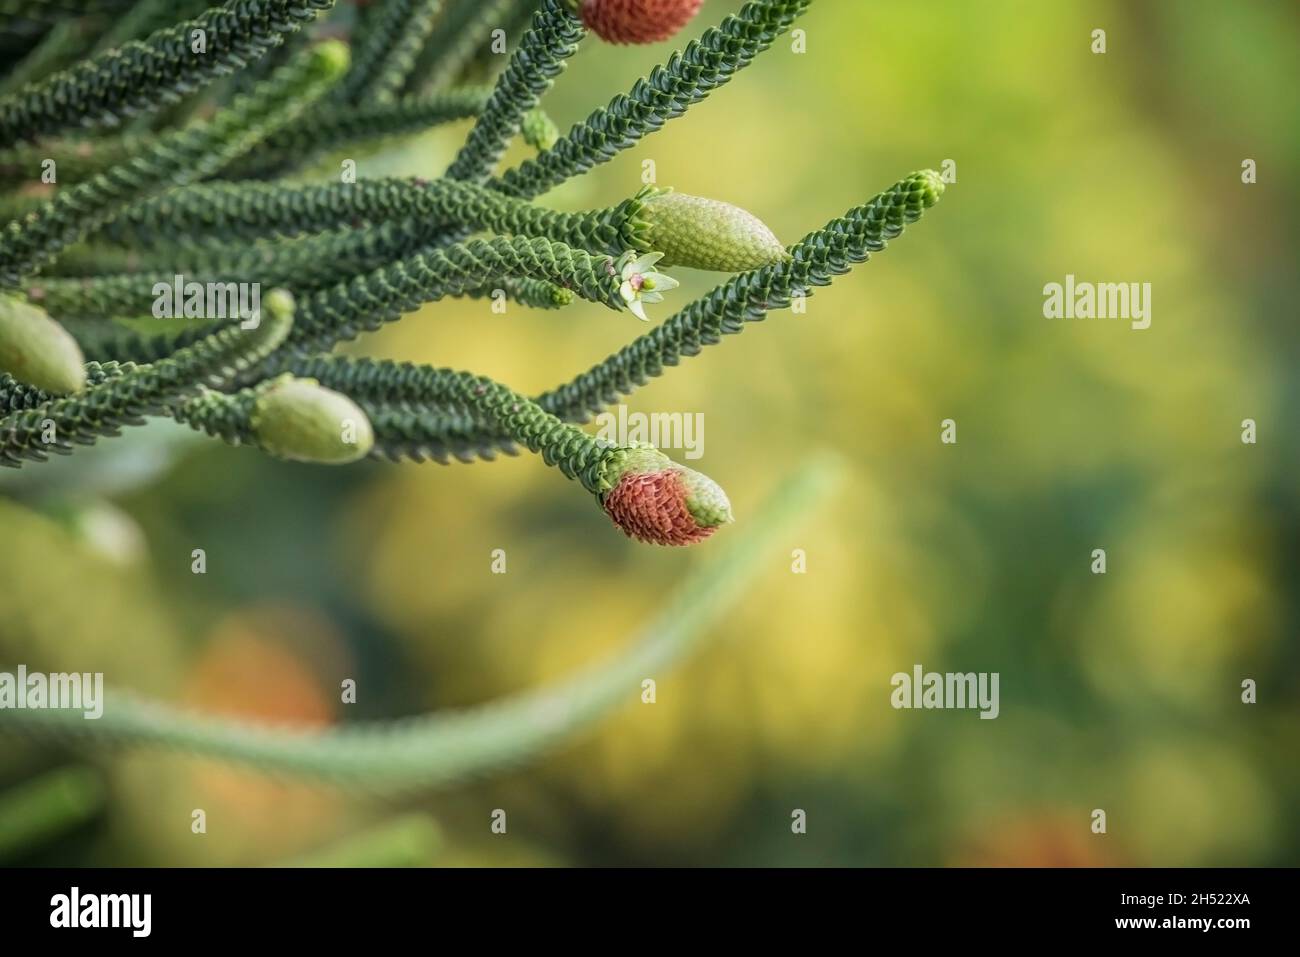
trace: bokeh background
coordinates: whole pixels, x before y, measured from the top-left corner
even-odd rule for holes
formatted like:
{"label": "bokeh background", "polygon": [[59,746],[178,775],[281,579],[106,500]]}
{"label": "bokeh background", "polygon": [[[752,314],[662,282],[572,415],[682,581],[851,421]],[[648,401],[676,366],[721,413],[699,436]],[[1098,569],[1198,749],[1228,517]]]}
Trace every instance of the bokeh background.
{"label": "bokeh background", "polygon": [[[939,206],[886,252],[810,300],[806,315],[782,312],[671,370],[627,401],[631,411],[704,413],[704,470],[727,488],[742,523],[785,473],[821,449],[836,449],[850,466],[847,481],[780,545],[705,651],[659,682],[657,704],[630,702],[597,729],[509,774],[402,800],[378,801],[159,752],[75,753],[0,736],[0,793],[63,768],[86,766],[103,791],[78,824],[15,852],[7,863],[193,865],[325,860],[446,865],[1292,865],[1299,863],[1300,549],[1297,222],[1300,13],[1288,3],[819,0],[804,21],[806,54],[784,41],[689,115],[544,201],[570,210],[614,202],[639,188],[643,160],[654,159],[660,184],[745,205],[789,243],[912,171],[954,160],[958,177]],[[105,671],[108,683],[213,712],[318,723],[389,718],[481,702],[551,681],[622,646],[670,590],[711,554],[641,548],[618,535],[582,493],[530,455],[467,466],[365,464],[337,471],[290,465],[185,435],[163,422],[50,466],[0,476],[0,669]],[[533,395],[585,369],[643,330],[595,305],[493,316],[484,302],[447,301],[361,341],[358,352],[475,369]],[[544,104],[565,129],[665,58],[678,43],[619,50],[588,41]],[[889,678],[920,663],[929,671],[999,671],[1002,715],[892,709]],[[1069,272],[1083,280],[1152,283],[1153,324],[1043,318],[1043,287]],[[441,171],[465,133],[464,123],[361,161],[360,173]],[[719,277],[682,270],[676,304],[709,290]],[[712,0],[682,42],[740,5]],[[340,680],[359,680],[358,704],[338,704]],[[509,811],[509,835],[490,834],[492,809]],[[190,834],[190,809],[207,810],[208,835]],[[1092,549],[1107,549],[1108,574],[1090,574]],[[1108,812],[1108,834],[1090,832],[1092,808]],[[506,549],[508,574],[491,575],[491,551]],[[206,549],[207,575],[190,574],[191,552]],[[1258,704],[1240,702],[1243,679],[1258,681]],[[957,445],[940,444],[944,418],[957,421]],[[808,812],[807,834],[791,834],[792,809]],[[791,574],[791,550],[807,551],[807,574]],[[1244,418],[1258,422],[1258,444],[1241,443]],[[1107,30],[1107,53],[1089,51],[1095,28]],[[1245,158],[1257,161],[1258,183],[1240,181]]]}

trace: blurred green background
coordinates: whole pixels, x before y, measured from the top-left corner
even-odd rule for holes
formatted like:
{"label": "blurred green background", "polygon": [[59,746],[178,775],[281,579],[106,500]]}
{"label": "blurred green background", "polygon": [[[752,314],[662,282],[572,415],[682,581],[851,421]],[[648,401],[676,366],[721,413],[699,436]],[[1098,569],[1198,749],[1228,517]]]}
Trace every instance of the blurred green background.
{"label": "blurred green background", "polygon": [[[71,763],[90,763],[105,791],[99,812],[12,858],[10,864],[257,864],[296,860],[340,846],[343,860],[442,864],[929,865],[976,864],[1297,865],[1300,719],[1297,268],[1300,14],[1294,4],[1267,2],[935,2],[819,0],[804,21],[806,54],[784,41],[689,115],[544,201],[569,210],[614,202],[639,188],[643,160],[654,159],[660,184],[745,205],[789,243],[914,170],[954,161],[957,177],[943,201],[889,250],[811,299],[805,316],[782,312],[669,371],[627,401],[631,411],[704,413],[704,470],[728,489],[740,523],[800,458],[833,447],[852,465],[847,483],[777,552],[708,650],[659,682],[656,705],[629,704],[596,732],[511,773],[408,800],[377,801],[158,752],[77,755],[0,736],[0,792]],[[0,477],[0,669],[104,671],[107,683],[214,712],[318,723],[387,718],[479,702],[551,681],[618,647],[716,542],[688,552],[640,547],[617,534],[586,496],[530,455],[467,466],[365,464],[338,471],[275,463],[256,453],[182,436],[164,422],[51,466]],[[357,352],[476,369],[531,395],[569,379],[644,330],[598,306],[493,315],[485,302],[446,301],[360,342]],[[565,130],[681,45],[620,49],[588,41],[544,104]],[[929,671],[999,671],[1002,715],[892,709],[890,676],[920,663]],[[1082,280],[1152,283],[1152,328],[1134,332],[1125,321],[1044,319],[1042,287],[1070,273]],[[441,172],[467,129],[464,123],[360,164],[360,173]],[[682,271],[683,286],[655,318],[713,287],[718,276]],[[682,42],[741,4],[711,0]],[[357,678],[358,704],[338,704],[339,682]],[[190,809],[206,809],[208,835],[190,834]],[[489,833],[494,808],[509,812],[508,836]],[[1092,549],[1107,549],[1108,574],[1090,574]],[[191,549],[206,549],[207,575],[190,574]],[[1090,833],[1091,809],[1107,811],[1108,834]],[[1244,678],[1258,681],[1259,704],[1240,703]],[[506,550],[508,574],[491,575],[491,551]],[[791,834],[792,809],[808,812],[807,834]],[[955,447],[938,441],[945,418],[959,427]],[[791,550],[806,550],[807,574],[791,574]],[[1258,162],[1258,184],[1241,183],[1243,159]],[[1258,444],[1241,443],[1244,418],[1258,422]],[[1107,53],[1089,51],[1096,28],[1107,30]]]}

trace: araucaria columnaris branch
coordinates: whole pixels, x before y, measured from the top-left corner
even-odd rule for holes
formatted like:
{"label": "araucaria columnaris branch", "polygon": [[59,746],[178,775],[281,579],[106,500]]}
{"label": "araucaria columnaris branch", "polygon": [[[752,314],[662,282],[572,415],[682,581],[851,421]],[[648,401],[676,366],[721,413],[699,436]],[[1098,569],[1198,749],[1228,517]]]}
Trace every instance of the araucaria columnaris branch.
{"label": "araucaria columnaris branch", "polygon": [[[69,452],[154,416],[169,416],[205,434],[281,458],[339,465],[361,459],[457,461],[528,450],[581,488],[632,539],[663,545],[697,544],[733,520],[730,505],[718,484],[650,447],[609,442],[581,428],[590,416],[690,356],[828,284],[897,237],[941,197],[945,185],[933,171],[915,173],[789,246],[755,214],[719,197],[693,195],[688,182],[645,187],[584,211],[560,211],[537,198],[626,150],[713,95],[785,34],[815,0],[755,0],[710,26],[626,91],[562,133],[545,113],[547,92],[582,43],[665,43],[709,8],[699,0],[373,0],[360,18],[329,0],[230,0],[214,7],[135,0],[75,4],[13,0],[14,11],[38,26],[0,86],[0,463],[16,466]],[[629,344],[571,380],[532,399],[476,372],[334,355],[336,346],[449,296],[561,311],[577,298],[606,306],[611,323],[625,322]],[[312,163],[468,118],[474,124],[442,176],[422,179],[367,175],[366,161],[348,157],[341,178],[320,179]],[[646,328],[676,296],[680,268],[730,273],[713,291]],[[69,27],[92,15],[113,19],[113,29],[91,41]],[[497,168],[516,139],[531,155],[511,169]],[[482,335],[510,334],[495,322]]]}

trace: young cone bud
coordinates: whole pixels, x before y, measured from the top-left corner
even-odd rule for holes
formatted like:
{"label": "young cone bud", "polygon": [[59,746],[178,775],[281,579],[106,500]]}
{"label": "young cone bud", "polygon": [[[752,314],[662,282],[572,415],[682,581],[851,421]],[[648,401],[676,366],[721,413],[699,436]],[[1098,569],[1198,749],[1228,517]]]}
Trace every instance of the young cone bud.
{"label": "young cone bud", "polygon": [[539,151],[548,150],[555,146],[560,136],[560,132],[554,121],[543,111],[538,107],[526,113],[522,119],[520,131],[524,142]]}
{"label": "young cone bud", "polygon": [[607,42],[619,44],[643,44],[657,42],[672,37],[694,17],[701,7],[703,0],[580,0],[580,15],[586,26]]}
{"label": "young cone bud", "polygon": [[729,501],[721,488],[705,475],[679,465],[657,450],[650,448],[623,449],[611,462],[605,477],[611,488],[601,496],[601,504],[614,523],[630,537],[652,544],[678,546],[693,544],[708,538],[720,526],[733,520]]}
{"label": "young cone bud", "polygon": [[70,334],[42,310],[28,303],[6,296],[0,296],[0,371],[7,372],[19,381],[55,394],[79,393],[86,384],[85,360],[79,346]]}
{"label": "young cone bud", "polygon": [[351,52],[347,43],[337,39],[327,39],[311,47],[311,66],[316,75],[328,79],[340,77],[347,72],[351,62]]}
{"label": "young cone bud", "polygon": [[734,272],[745,271],[780,262],[787,257],[787,252],[778,239],[764,223],[748,211],[725,202],[668,191],[647,199],[640,215],[649,224],[648,237],[654,249],[666,253],[662,263],[665,267],[677,265],[700,269]]}
{"label": "young cone bud", "polygon": [[277,287],[269,292],[263,299],[263,310],[275,328],[272,334],[273,340],[277,346],[284,340],[291,328],[296,306],[292,293],[284,288]]}
{"label": "young cone bud", "polygon": [[320,386],[315,380],[286,377],[273,382],[258,398],[250,421],[260,446],[268,452],[284,459],[322,464],[346,464],[367,456],[374,444],[373,428],[365,412],[346,396]]}

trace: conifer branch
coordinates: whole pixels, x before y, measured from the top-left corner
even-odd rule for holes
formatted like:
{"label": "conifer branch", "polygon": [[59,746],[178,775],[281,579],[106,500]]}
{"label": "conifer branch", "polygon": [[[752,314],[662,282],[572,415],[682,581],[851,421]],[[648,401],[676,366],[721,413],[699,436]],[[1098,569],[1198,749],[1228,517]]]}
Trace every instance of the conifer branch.
{"label": "conifer branch", "polygon": [[613,451],[577,429],[544,412],[532,402],[484,376],[425,366],[408,366],[381,360],[349,360],[329,357],[296,360],[289,366],[295,375],[309,377],[333,389],[370,401],[372,406],[389,406],[387,422],[399,430],[419,417],[419,410],[410,410],[410,421],[403,423],[394,403],[412,402],[468,410],[470,420],[495,422],[511,440],[543,455],[545,461],[595,494],[609,489],[602,478],[606,460]]}
{"label": "conifer branch", "polygon": [[123,12],[110,29],[104,31],[95,47],[95,53],[102,53],[119,47],[136,40],[144,40],[157,32],[173,26],[179,20],[187,20],[196,17],[212,4],[205,0],[134,0]]}
{"label": "conifer branch", "polygon": [[829,285],[834,276],[844,274],[895,239],[941,197],[945,187],[937,172],[927,170],[910,175],[868,202],[814,232],[790,249],[790,259],[736,276],[580,376],[538,398],[539,405],[563,418],[582,421],[687,357],[697,355],[704,347],[719,343],[722,336],[742,332],[747,323],[763,320],[771,310],[788,308],[794,295],[811,296],[814,288]]}
{"label": "conifer branch", "polygon": [[434,32],[417,58],[408,82],[408,91],[414,93],[444,88],[459,80],[476,53],[490,44],[492,29],[513,26],[516,8],[524,10],[524,19],[530,18],[537,0],[448,0],[445,11]]}
{"label": "conifer branch", "polygon": [[499,238],[478,240],[417,254],[327,289],[314,292],[303,303],[300,323],[296,324],[291,343],[303,352],[317,352],[399,318],[402,314],[447,296],[466,294],[498,276],[542,280],[571,290],[584,298],[617,311],[624,307],[613,259],[542,239]]}
{"label": "conifer branch", "polygon": [[[16,379],[7,372],[0,372],[0,415],[34,408],[54,400],[57,395]],[[92,361],[84,363],[86,384],[90,386],[97,385],[109,379],[123,375],[135,368],[135,363],[103,362]]]}
{"label": "conifer branch", "polygon": [[[428,405],[391,405],[362,400],[357,400],[374,425],[376,443],[372,455],[396,462],[406,460],[417,462],[432,460],[447,466],[453,460],[468,464],[477,461],[493,461],[500,452],[512,456],[518,455],[518,447],[510,440],[484,425],[483,420],[462,409],[432,407]],[[484,442],[485,432],[489,438]]]}
{"label": "conifer branch", "polygon": [[297,123],[272,136],[246,158],[232,165],[227,175],[231,178],[264,178],[300,167],[329,152],[355,146],[369,147],[391,138],[424,132],[443,124],[480,115],[491,94],[486,87],[467,87],[428,94],[355,105],[339,104],[323,116],[313,116],[311,123]]}
{"label": "conifer branch", "polygon": [[405,83],[425,42],[432,32],[443,4],[443,0],[386,0],[369,13],[365,29],[360,38],[352,68],[337,92],[337,100],[350,102],[371,101],[381,103],[394,99]]}
{"label": "conifer branch", "polygon": [[[791,248],[789,260],[736,276],[572,381],[532,399],[543,410],[569,422],[583,422],[688,357],[699,354],[705,346],[721,343],[723,336],[742,332],[747,323],[761,321],[771,310],[788,308],[794,295],[811,296],[815,287],[829,285],[832,279],[881,251],[941,198],[945,186],[936,171],[922,171],[905,178],[863,205],[828,223]],[[437,405],[435,395],[422,391],[428,367],[415,364],[322,358],[305,373],[346,385],[346,391],[367,401]],[[476,430],[462,418],[447,423],[449,431],[445,436],[429,425],[420,427],[418,447],[438,448],[450,444],[476,453],[512,447],[512,437],[482,418]],[[325,371],[320,362],[336,371]],[[401,424],[390,419],[395,429]]]}
{"label": "conifer branch", "polygon": [[70,454],[77,445],[93,444],[100,436],[118,434],[122,426],[142,424],[144,415],[159,413],[167,402],[196,389],[200,384],[221,385],[269,354],[287,337],[292,323],[292,299],[282,291],[267,297],[265,318],[253,329],[229,327],[209,335],[155,364],[117,369],[124,374],[111,376],[72,397],[56,398],[0,419],[0,464],[19,468],[25,460],[44,461],[49,453]]}
{"label": "conifer branch", "polygon": [[626,95],[621,94],[572,129],[553,148],[488,182],[492,187],[510,195],[528,198],[540,195],[568,179],[606,161],[680,115],[729,80],[776,40],[810,4],[812,0],[754,0],[671,58],[666,65],[654,68],[649,77],[638,81]]}
{"label": "conifer branch", "polygon": [[307,52],[246,97],[242,97],[205,124],[170,133],[138,157],[61,193],[21,221],[11,222],[4,230],[0,261],[0,284],[14,285],[58,254],[61,249],[83,239],[136,199],[213,174],[253,144],[299,114],[328,89],[346,67],[347,51],[340,43],[326,43]]}
{"label": "conifer branch", "polygon": [[84,16],[118,13],[130,4],[133,0],[0,0],[0,21],[22,20],[43,24],[56,24],[63,21]]}
{"label": "conifer branch", "polygon": [[432,231],[428,225],[415,220],[401,220],[366,230],[345,229],[320,234],[276,246],[229,246],[216,249],[189,248],[170,258],[164,272],[160,263],[150,262],[154,271],[86,276],[79,278],[37,278],[25,287],[27,297],[52,312],[82,318],[129,318],[149,315],[160,288],[172,286],[178,274],[187,282],[208,283],[255,282],[262,286],[283,286],[297,291],[335,285],[344,277],[373,271],[421,247]]}
{"label": "conifer branch", "polygon": [[[676,545],[699,541],[731,518],[718,486],[650,449],[612,447],[573,426],[662,371],[824,284],[894,238],[943,192],[936,173],[917,173],[787,250],[756,216],[717,200],[650,187],[612,207],[573,212],[543,208],[531,199],[634,144],[723,85],[784,33],[812,0],[753,0],[559,139],[538,102],[588,29],[607,43],[665,39],[696,15],[697,0],[674,0],[648,19],[644,7],[617,0],[541,0],[494,86],[403,95],[464,76],[495,30],[514,31],[527,3],[418,0],[390,0],[366,11],[355,34],[358,59],[330,94],[323,91],[343,65],[306,77],[303,65],[329,46],[301,53],[204,124],[173,132],[23,144],[21,138],[155,110],[211,78],[167,45],[194,23],[219,15],[232,33],[211,39],[220,68],[247,66],[274,46],[279,50],[216,91],[226,98],[286,55],[282,37],[330,5],[326,0],[232,0],[189,23],[168,27],[0,98],[0,127],[16,134],[0,156],[0,176],[30,181],[41,152],[59,160],[62,178],[51,199],[0,196],[9,223],[0,252],[0,280],[27,296],[0,309],[0,361],[17,377],[0,377],[0,405],[11,428],[8,459],[41,458],[27,418],[55,409],[82,440],[129,420],[147,403],[122,394],[215,342],[210,326],[143,334],[111,321],[150,313],[160,283],[261,283],[295,290],[299,302],[292,332],[223,379],[221,389],[200,390],[202,373],[147,405],[225,440],[311,461],[344,462],[360,456],[473,460],[527,447],[583,485],[619,527],[639,540]],[[448,296],[489,297],[554,309],[579,296],[640,317],[678,283],[660,269],[670,264],[739,274],[578,377],[532,400],[475,373],[320,355],[346,340]],[[324,151],[404,133],[470,114],[479,120],[443,177],[290,186],[280,177]],[[518,134],[541,151],[517,168],[489,178],[507,144]],[[116,28],[124,36],[158,24],[162,4],[141,0]],[[365,434],[342,448],[334,427],[341,415]],[[101,395],[113,399],[103,417],[83,404]],[[236,181],[202,183],[221,170]],[[39,31],[14,40],[31,50]],[[47,13],[61,0],[32,0]]]}
{"label": "conifer branch", "polygon": [[[244,157],[232,163],[223,174],[230,178],[263,178],[300,166],[327,152],[350,146],[377,143],[391,137],[421,132],[441,124],[478,116],[491,93],[488,88],[471,87],[377,105],[341,106],[307,124],[293,124],[269,136]],[[75,139],[24,144],[0,151],[0,180],[15,183],[38,181],[45,159],[56,160],[60,183],[74,184],[140,154],[154,138],[136,133],[95,139]]]}
{"label": "conifer branch", "polygon": [[570,12],[563,0],[541,0],[539,8],[503,73],[499,77],[492,97],[446,175],[449,179],[474,182],[485,180],[519,131],[526,114],[535,107],[574,53],[586,32],[579,19]]}
{"label": "conifer branch", "polygon": [[71,19],[58,22],[51,27],[35,48],[25,55],[0,81],[0,100],[31,82],[37,80],[73,61],[85,48],[88,41],[89,28],[85,22]]}
{"label": "conifer branch", "polygon": [[[538,103],[585,35],[614,43],[664,40],[697,14],[698,0],[656,4],[657,18],[622,0],[447,0],[388,0],[368,8],[355,32],[352,69],[338,40],[309,49],[312,37],[298,33],[334,0],[231,0],[178,24],[201,1],[105,0],[0,0],[0,50],[24,57],[0,85],[0,180],[23,186],[0,197],[0,465],[17,466],[67,452],[154,416],[167,416],[222,441],[292,460],[341,465],[364,457],[469,461],[529,450],[585,491],[618,529],[640,541],[671,547],[699,543],[733,520],[730,503],[718,484],[649,447],[613,444],[577,425],[672,365],[823,286],[896,238],[943,194],[937,173],[918,172],[786,249],[761,221],[738,206],[650,187],[611,207],[562,213],[532,200],[630,147],[718,89],[787,31],[812,0],[753,0],[561,137]],[[627,654],[554,687],[462,713],[320,732],[270,729],[114,695],[100,722],[58,710],[0,710],[0,728],[40,739],[159,745],[382,792],[451,782],[531,757],[625,702],[647,672],[661,670],[691,650],[801,504],[825,490],[825,472],[814,467],[744,529]],[[676,286],[669,264],[739,273],[578,377],[533,399],[476,372],[326,354],[338,344],[446,296],[501,297],[547,309],[578,297],[639,316]],[[308,185],[286,183],[284,175],[328,151],[367,144],[472,115],[478,120],[446,173],[437,180],[375,179]],[[157,336],[123,328],[113,319],[151,313],[156,288],[183,273],[185,280],[272,285],[256,328],[211,319]],[[520,134],[539,155],[492,179],[506,146]],[[523,33],[499,74],[491,30]],[[112,24],[98,53],[82,58],[94,16]],[[55,188],[36,184],[46,157],[59,165]],[[212,119],[177,129],[183,114],[211,107]],[[496,74],[493,87],[448,87]],[[203,30],[205,52],[190,47],[194,30]],[[96,135],[132,117],[123,133]]]}
{"label": "conifer branch", "polygon": [[[293,31],[333,6],[334,0],[229,0],[196,18],[156,32],[141,42],[132,42],[104,53],[0,100],[0,143],[6,144],[62,132],[80,126],[120,122],[121,118],[168,103],[173,103],[212,79],[259,57]],[[193,45],[196,30],[206,39],[203,53],[196,53]]]}
{"label": "conifer branch", "polygon": [[[327,357],[295,362],[293,371],[354,396],[361,396],[389,407],[381,416],[382,427],[397,436],[397,448],[385,448],[386,433],[381,431],[377,448],[392,458],[411,448],[436,447],[437,443],[421,442],[422,409],[409,406],[414,401],[439,409],[462,410],[496,428],[509,445],[518,444],[542,455],[543,459],[592,493],[618,526],[632,537],[657,544],[680,545],[696,542],[731,520],[730,506],[720,489],[708,478],[671,462],[657,450],[619,447],[594,438],[555,417],[530,400],[485,377],[446,369],[407,366],[375,360],[343,360]],[[448,436],[441,445],[455,448],[457,436]]]}
{"label": "conifer branch", "polygon": [[[376,180],[365,183],[267,189],[220,185],[176,191],[123,212],[117,235],[168,244],[178,241],[194,244],[210,229],[219,237],[289,236],[346,223],[354,227],[366,223],[381,232],[401,219],[417,221],[421,227],[455,223],[463,231],[488,230],[499,234],[545,238],[590,251],[618,255],[626,251],[665,253],[664,263],[724,271],[740,271],[782,260],[787,253],[771,231],[752,214],[729,204],[647,186],[615,207],[571,213],[557,212],[474,185],[443,179],[431,183],[413,180]],[[278,246],[287,258],[295,257],[294,244]],[[207,271],[230,270],[213,265]],[[196,253],[205,262],[212,256]]]}
{"label": "conifer branch", "polygon": [[489,230],[500,234],[547,238],[579,247],[616,254],[627,249],[649,251],[648,224],[641,216],[646,200],[657,192],[650,188],[612,208],[575,213],[560,213],[477,186],[446,179],[434,181],[378,178],[355,183],[297,186],[232,183],[207,183],[175,190],[127,208],[105,234],[120,241],[154,241],[170,245],[176,238],[210,234],[226,239],[249,239],[271,236],[292,237],[347,225],[360,226],[413,218],[437,225],[461,224],[474,230]]}
{"label": "conifer branch", "polygon": [[[497,277],[538,280],[566,289],[618,312],[629,306],[621,288],[625,281],[611,256],[594,256],[584,251],[542,239],[496,238],[480,239],[419,253],[330,287],[311,291],[300,299],[290,344],[296,354],[319,352],[400,318],[403,314],[446,297],[474,294]],[[178,335],[142,336],[124,333],[100,340],[98,358],[150,362],[197,340],[199,333],[183,332]],[[123,299],[140,295],[139,277],[125,277],[122,286],[107,286],[102,309],[112,315]],[[75,294],[71,288],[60,286],[69,297]]]}

